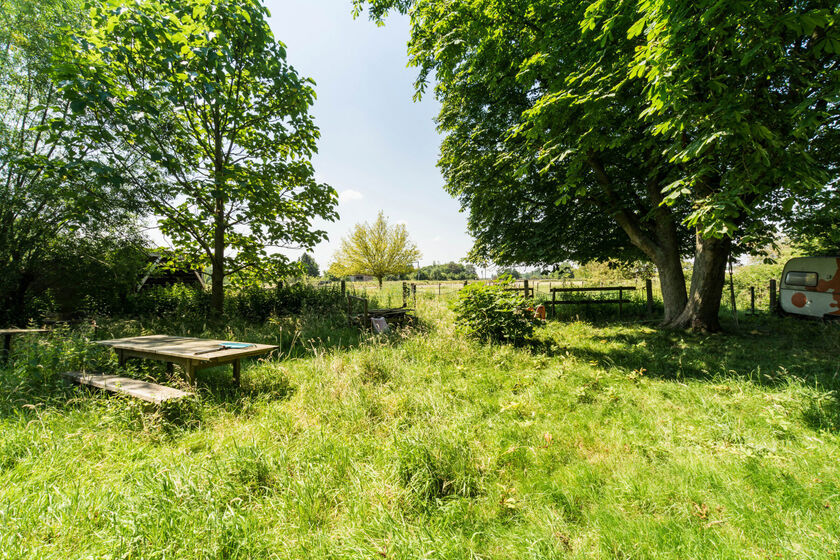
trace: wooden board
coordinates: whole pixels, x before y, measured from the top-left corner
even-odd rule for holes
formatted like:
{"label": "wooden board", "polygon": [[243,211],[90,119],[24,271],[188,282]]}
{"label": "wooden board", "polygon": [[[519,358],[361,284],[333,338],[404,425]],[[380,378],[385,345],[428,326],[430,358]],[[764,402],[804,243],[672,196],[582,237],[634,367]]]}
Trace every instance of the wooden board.
{"label": "wooden board", "polygon": [[30,334],[46,333],[51,331],[48,329],[0,329],[0,335]]}
{"label": "wooden board", "polygon": [[194,393],[185,392],[174,388],[129,378],[112,375],[93,374],[77,372],[66,372],[62,375],[80,384],[95,387],[112,392],[125,394],[152,403],[158,404],[168,401],[190,396]]}
{"label": "wooden board", "polygon": [[110,340],[96,341],[96,343],[119,350],[141,353],[146,357],[158,356],[162,357],[170,357],[201,362],[218,362],[223,363],[246,357],[265,354],[277,348],[272,345],[254,344],[245,348],[229,349],[223,349],[218,346],[229,341],[161,335],[144,336]]}

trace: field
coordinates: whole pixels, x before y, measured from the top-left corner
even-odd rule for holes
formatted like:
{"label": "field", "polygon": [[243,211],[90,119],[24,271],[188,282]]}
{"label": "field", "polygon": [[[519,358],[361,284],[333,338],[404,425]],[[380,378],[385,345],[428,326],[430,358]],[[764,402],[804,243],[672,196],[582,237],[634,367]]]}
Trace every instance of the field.
{"label": "field", "polygon": [[[280,358],[246,364],[241,389],[232,388],[226,369],[199,373],[200,399],[160,409],[67,386],[56,374],[81,367],[106,371],[116,369],[115,359],[88,343],[95,333],[85,329],[20,342],[10,364],[0,371],[0,558],[486,558],[491,559],[606,558],[835,558],[840,556],[840,406],[836,393],[840,371],[840,325],[743,315],[738,330],[727,320],[728,333],[708,336],[658,330],[642,316],[626,323],[601,315],[548,323],[526,347],[489,346],[460,337],[443,299],[418,296],[419,325],[386,338],[363,336],[328,317],[278,320],[261,325],[239,323],[220,328],[192,322],[112,321],[100,325],[96,337],[161,332],[284,343]],[[163,367],[135,364],[134,374],[165,380]]]}

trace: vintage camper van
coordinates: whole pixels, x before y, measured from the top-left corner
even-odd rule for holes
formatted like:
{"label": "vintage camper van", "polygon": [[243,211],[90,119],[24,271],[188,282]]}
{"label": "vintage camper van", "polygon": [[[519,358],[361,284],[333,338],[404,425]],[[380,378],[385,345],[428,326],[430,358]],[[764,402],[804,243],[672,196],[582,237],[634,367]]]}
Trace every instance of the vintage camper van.
{"label": "vintage camper van", "polygon": [[822,318],[840,318],[840,257],[801,257],[792,259],[786,263],[782,275],[780,287],[779,304],[782,311],[791,314]]}

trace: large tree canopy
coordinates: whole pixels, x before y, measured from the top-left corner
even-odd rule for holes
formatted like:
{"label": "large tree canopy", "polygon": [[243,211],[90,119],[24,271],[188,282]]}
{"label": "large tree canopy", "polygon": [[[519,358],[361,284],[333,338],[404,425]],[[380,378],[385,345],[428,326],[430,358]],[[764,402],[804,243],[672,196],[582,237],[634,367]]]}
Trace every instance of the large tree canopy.
{"label": "large tree canopy", "polygon": [[67,69],[67,89],[75,94],[73,109],[94,115],[100,127],[88,131],[109,155],[109,163],[141,187],[152,212],[160,217],[161,230],[173,240],[183,259],[212,267],[212,299],[215,312],[222,310],[224,278],[274,272],[291,263],[273,247],[310,247],[326,237],[326,232],[312,228],[314,218],[334,220],[337,195],[332,188],[316,181],[311,163],[319,133],[308,111],[315,98],[311,80],[302,78],[286,62],[285,47],[276,41],[267,23],[268,10],[257,0],[152,0],[141,2],[114,0],[92,10],[92,31],[77,37],[80,61]]}
{"label": "large tree canopy", "polygon": [[[354,1],[357,9],[368,3],[373,18],[381,18],[391,8],[410,12],[412,25],[409,49],[412,63],[419,67],[418,95],[434,77],[442,108],[439,123],[446,135],[440,161],[450,190],[471,213],[470,223],[481,252],[505,256],[516,241],[519,206],[503,206],[506,194],[513,205],[554,197],[558,236],[583,254],[593,248],[609,255],[626,250],[617,232],[658,265],[669,324],[716,329],[725,265],[733,243],[761,244],[772,229],[768,224],[785,216],[795,199],[809,198],[826,184],[833,157],[823,146],[836,144],[839,40],[836,4],[824,2],[606,0],[589,2],[548,0]],[[688,300],[679,262],[688,230],[693,233],[695,265]],[[587,228],[604,237],[592,248],[590,238],[565,226],[588,215]]]}
{"label": "large tree canopy", "polygon": [[83,28],[84,22],[80,15],[81,2],[74,0],[8,0],[0,4],[0,323],[21,323],[27,319],[25,308],[34,284],[42,279],[44,263],[55,251],[54,242],[60,237],[93,235],[115,227],[123,229],[132,223],[133,193],[125,191],[123,184],[100,163],[99,154],[75,132],[90,123],[71,114],[69,101],[57,87],[54,72],[55,65],[67,60],[71,53],[67,40],[66,27]]}

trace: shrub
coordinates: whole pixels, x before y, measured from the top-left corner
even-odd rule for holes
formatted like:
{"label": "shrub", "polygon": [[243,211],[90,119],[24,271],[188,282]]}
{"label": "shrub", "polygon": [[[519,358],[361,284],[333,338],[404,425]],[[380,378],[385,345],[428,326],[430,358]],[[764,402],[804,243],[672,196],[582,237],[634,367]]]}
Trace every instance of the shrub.
{"label": "shrub", "polygon": [[461,330],[471,336],[483,340],[518,343],[531,336],[539,321],[530,309],[533,303],[518,292],[505,290],[507,283],[493,285],[483,284],[474,284],[464,287],[450,305],[456,315],[456,322]]}
{"label": "shrub", "polygon": [[[276,288],[267,288],[256,286],[245,287],[237,291],[231,290],[226,294],[225,309],[226,317],[230,319],[243,319],[250,322],[262,323],[272,316],[296,316],[309,313],[319,316],[327,316],[344,312],[344,301],[339,290],[319,289],[307,284],[300,283],[291,285],[280,285]],[[130,297],[128,304],[123,311],[124,315],[166,317],[207,317],[210,311],[210,292],[189,286],[176,284],[172,286],[146,288]]]}

